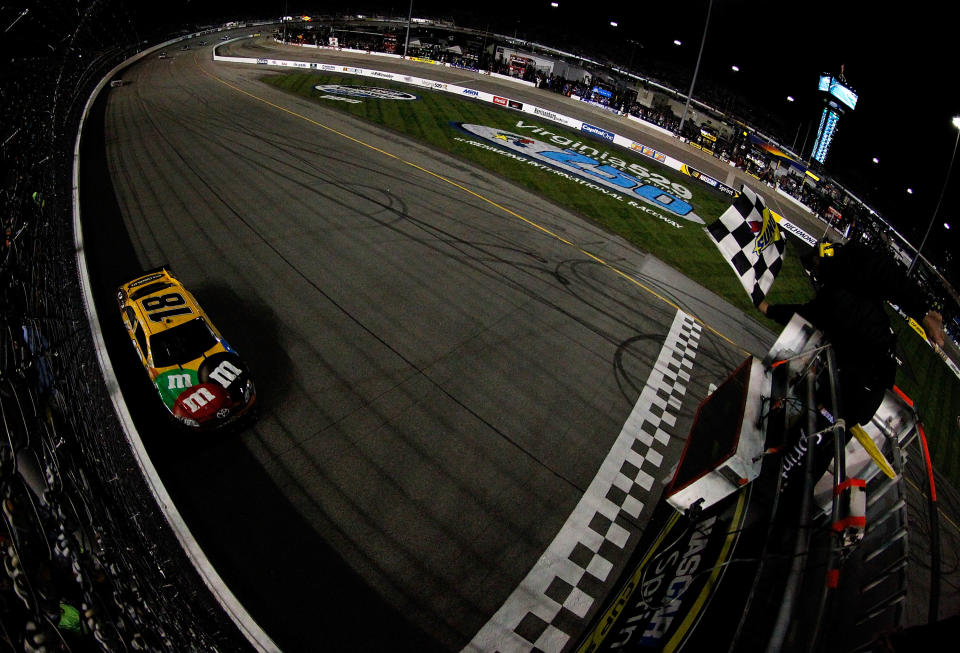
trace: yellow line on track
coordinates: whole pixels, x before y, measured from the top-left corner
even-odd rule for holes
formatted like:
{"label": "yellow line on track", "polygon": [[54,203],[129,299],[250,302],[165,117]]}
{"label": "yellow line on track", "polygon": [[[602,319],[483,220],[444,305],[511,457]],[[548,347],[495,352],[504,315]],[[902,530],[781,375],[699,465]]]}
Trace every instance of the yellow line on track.
{"label": "yellow line on track", "polygon": [[[683,311],[681,307],[638,280],[569,240],[508,208],[442,175],[340,131],[243,89],[205,70],[196,63],[202,73],[239,93],[311,124],[359,145],[383,155],[422,172],[454,187],[494,207],[551,237],[569,246],[678,311]],[[691,314],[691,318],[708,330],[749,356],[749,352],[722,333],[696,316]]]}

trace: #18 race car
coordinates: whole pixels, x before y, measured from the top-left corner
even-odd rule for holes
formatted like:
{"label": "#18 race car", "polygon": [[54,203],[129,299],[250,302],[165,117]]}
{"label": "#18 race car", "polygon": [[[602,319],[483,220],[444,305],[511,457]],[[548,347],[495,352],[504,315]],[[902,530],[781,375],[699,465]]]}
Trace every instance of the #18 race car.
{"label": "#18 race car", "polygon": [[188,290],[166,268],[160,267],[124,284],[117,291],[121,315],[134,348],[168,411],[180,423],[193,429],[209,429],[223,426],[251,413],[256,401],[256,389],[247,367],[212,323]]}

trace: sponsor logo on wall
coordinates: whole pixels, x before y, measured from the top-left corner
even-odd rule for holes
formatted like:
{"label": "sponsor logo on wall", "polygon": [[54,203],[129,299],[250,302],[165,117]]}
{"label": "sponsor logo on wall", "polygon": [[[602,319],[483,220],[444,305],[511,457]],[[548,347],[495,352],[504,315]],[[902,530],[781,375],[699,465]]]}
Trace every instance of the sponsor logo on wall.
{"label": "sponsor logo on wall", "polygon": [[[469,133],[497,146],[521,155],[537,163],[545,164],[583,181],[604,193],[637,205],[636,200],[677,217],[699,224],[704,224],[703,220],[694,213],[692,205],[683,199],[654,185],[648,184],[638,177],[570,148],[566,149],[523,135],[493,127],[470,124],[459,124],[461,128]],[[679,227],[673,220],[665,220]]]}
{"label": "sponsor logo on wall", "polygon": [[638,152],[643,155],[663,163],[666,161],[666,155],[648,146],[636,142],[632,142],[630,146],[633,150]]}
{"label": "sponsor logo on wall", "polygon": [[581,130],[588,133],[610,141],[614,140],[615,136],[612,132],[587,123],[582,123]]}
{"label": "sponsor logo on wall", "polygon": [[533,107],[534,114],[556,122],[563,122],[559,116],[553,112],[537,107]]}
{"label": "sponsor logo on wall", "polygon": [[447,90],[447,85],[446,83],[434,81],[429,79],[417,78],[416,81],[419,85],[426,87],[444,91]]}
{"label": "sponsor logo on wall", "polygon": [[706,174],[688,165],[686,167],[687,173],[692,177],[722,192],[731,197],[736,197],[737,193],[734,189]]}
{"label": "sponsor logo on wall", "polygon": [[781,216],[780,216],[778,220],[779,227],[796,236],[811,246],[815,246],[818,240],[813,236],[807,233],[794,224],[790,222]]}
{"label": "sponsor logo on wall", "polygon": [[714,179],[705,174],[701,173],[695,169],[689,167],[690,174],[693,178],[698,179],[703,182],[713,187],[717,187],[718,182]]}
{"label": "sponsor logo on wall", "polygon": [[462,64],[454,63],[447,64],[453,68],[463,69],[469,71],[476,73],[477,72],[481,72],[477,68]]}

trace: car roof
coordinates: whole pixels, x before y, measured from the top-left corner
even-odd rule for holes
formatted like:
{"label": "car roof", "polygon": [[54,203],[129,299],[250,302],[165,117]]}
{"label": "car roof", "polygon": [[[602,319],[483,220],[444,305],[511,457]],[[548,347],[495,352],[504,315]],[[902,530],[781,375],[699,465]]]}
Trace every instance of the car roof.
{"label": "car roof", "polygon": [[[205,319],[209,323],[205,313],[188,290],[166,268],[160,268],[128,282],[121,286],[121,290],[125,292],[127,303],[133,307],[146,333],[150,335],[166,330],[200,317]],[[160,297],[173,292],[179,294],[185,302],[177,305],[191,308],[189,313],[177,314],[166,317],[161,321],[150,320],[142,304],[143,300],[153,297]]]}

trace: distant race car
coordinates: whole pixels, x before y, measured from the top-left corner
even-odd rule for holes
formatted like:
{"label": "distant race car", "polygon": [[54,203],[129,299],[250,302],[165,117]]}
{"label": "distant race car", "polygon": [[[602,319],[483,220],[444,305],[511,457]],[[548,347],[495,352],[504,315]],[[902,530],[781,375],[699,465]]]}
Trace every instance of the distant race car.
{"label": "distant race car", "polygon": [[196,300],[165,267],[150,271],[122,285],[117,292],[121,315],[134,348],[168,411],[180,423],[193,429],[218,428],[251,413],[256,401],[255,386],[247,367],[211,322]]}

